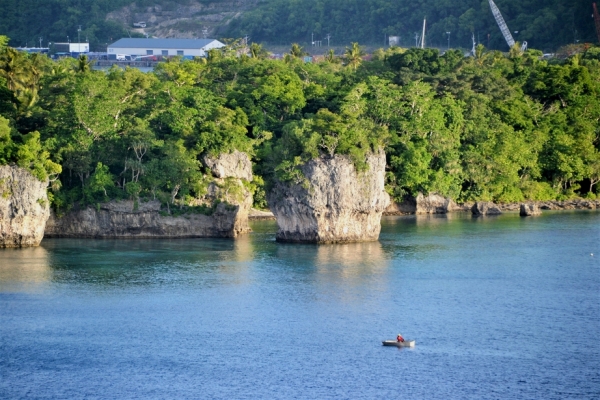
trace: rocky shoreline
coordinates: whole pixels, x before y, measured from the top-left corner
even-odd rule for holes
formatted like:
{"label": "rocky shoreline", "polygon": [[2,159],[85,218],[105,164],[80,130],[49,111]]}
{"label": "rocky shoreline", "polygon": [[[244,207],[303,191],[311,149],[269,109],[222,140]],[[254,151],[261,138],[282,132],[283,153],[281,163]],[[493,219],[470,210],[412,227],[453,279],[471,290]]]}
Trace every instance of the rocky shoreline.
{"label": "rocky shoreline", "polygon": [[349,159],[342,156],[314,159],[302,167],[306,182],[293,184],[280,182],[267,197],[272,211],[251,209],[252,195],[243,182],[252,181],[251,162],[246,154],[236,152],[203,160],[213,178],[204,197],[197,199],[199,208],[173,214],[163,209],[159,201],[135,202],[131,200],[114,201],[70,210],[64,215],[58,216],[50,211],[46,190],[48,182],[40,182],[26,170],[15,166],[0,166],[0,247],[26,247],[39,245],[43,237],[132,238],[190,238],[213,237],[234,238],[251,231],[248,220],[276,220],[279,227],[276,238],[280,241],[314,243],[343,243],[378,240],[381,216],[415,214],[419,215],[470,212],[475,216],[497,215],[506,212],[519,212],[521,216],[541,215],[542,210],[600,210],[600,200],[577,199],[561,201],[532,201],[516,203],[500,203],[484,202],[457,204],[452,200],[434,193],[427,195],[420,194],[401,203],[392,203],[384,189],[385,155],[381,152],[370,155],[368,159],[369,169],[358,173]]}
{"label": "rocky shoreline", "polygon": [[[427,196],[420,195],[415,198],[409,199],[401,203],[392,203],[383,213],[384,216],[420,214],[444,214],[454,212],[473,212],[473,207],[479,203],[470,202],[458,204],[451,200],[435,194],[431,194]],[[573,199],[561,201],[556,200],[544,201],[527,201],[512,203],[489,203],[503,212],[519,212],[522,204],[526,204],[534,206],[541,210],[595,210],[600,209],[600,199],[591,200],[589,199]]]}
{"label": "rocky shoreline", "polygon": [[204,156],[203,163],[212,176],[212,182],[208,185],[207,192],[202,198],[194,199],[198,206],[204,206],[204,212],[195,212],[193,207],[186,212],[173,215],[163,208],[159,201],[135,202],[131,200],[114,201],[72,210],[59,217],[52,213],[46,224],[44,235],[48,237],[131,238],[193,238],[212,237],[233,238],[251,231],[248,225],[248,213],[252,204],[252,194],[243,183],[253,181],[252,165],[247,154],[237,151],[230,153],[224,153],[216,157]]}
{"label": "rocky shoreline", "polygon": [[89,207],[70,211],[65,215],[58,218],[53,211],[45,226],[44,237],[75,238],[192,238],[213,237],[234,238],[240,235],[251,231],[247,223],[247,219],[243,217],[244,205],[236,204],[219,203],[211,214],[189,213],[177,216],[166,215],[161,209],[161,205],[159,201],[140,202],[137,206],[130,200],[103,203],[97,207]]}
{"label": "rocky shoreline", "polygon": [[[531,204],[536,206],[541,210],[600,210],[600,200],[576,199],[578,200],[554,201],[527,201],[523,203],[500,203],[495,205],[503,212],[519,212],[522,204]],[[450,209],[446,209],[446,211],[432,212],[425,213],[425,212],[418,213],[414,205],[410,205],[404,204],[400,205],[393,203],[383,212],[383,216],[391,216],[421,214],[444,214],[454,212],[472,212],[472,208],[475,203],[454,204]],[[248,216],[249,220],[276,220],[275,215],[268,210],[256,210],[252,209]],[[444,208],[439,209],[444,211]]]}

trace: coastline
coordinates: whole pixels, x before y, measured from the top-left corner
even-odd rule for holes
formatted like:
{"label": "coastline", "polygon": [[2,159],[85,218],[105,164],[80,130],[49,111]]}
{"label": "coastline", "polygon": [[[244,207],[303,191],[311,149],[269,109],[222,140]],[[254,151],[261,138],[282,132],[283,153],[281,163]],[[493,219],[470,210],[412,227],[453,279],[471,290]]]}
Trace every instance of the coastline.
{"label": "coastline", "polygon": [[[555,211],[568,210],[600,210],[600,199],[593,200],[585,199],[573,199],[561,201],[556,200],[544,201],[527,201],[511,203],[493,203],[503,212],[519,212],[521,204],[531,204],[536,206],[541,210],[551,210]],[[471,202],[458,204],[454,203],[450,206],[446,208],[436,208],[429,212],[417,212],[416,202],[411,200],[400,203],[394,203],[382,214],[386,216],[420,214],[443,214],[457,212],[471,212],[472,207],[477,203]]]}
{"label": "coastline", "polygon": [[[600,199],[593,200],[585,199],[575,199],[560,201],[556,200],[546,201],[528,201],[513,203],[493,203],[503,212],[519,212],[520,204],[531,204],[535,205],[541,210],[549,211],[584,210],[600,210]],[[449,207],[447,211],[441,212],[438,208],[437,212],[417,213],[416,204],[410,201],[400,203],[393,203],[387,210],[383,212],[383,216],[409,215],[418,214],[442,214],[460,212],[470,212],[475,202],[471,202],[456,204],[452,207]],[[251,209],[248,215],[248,219],[253,221],[266,220],[277,220],[270,210],[263,210]]]}

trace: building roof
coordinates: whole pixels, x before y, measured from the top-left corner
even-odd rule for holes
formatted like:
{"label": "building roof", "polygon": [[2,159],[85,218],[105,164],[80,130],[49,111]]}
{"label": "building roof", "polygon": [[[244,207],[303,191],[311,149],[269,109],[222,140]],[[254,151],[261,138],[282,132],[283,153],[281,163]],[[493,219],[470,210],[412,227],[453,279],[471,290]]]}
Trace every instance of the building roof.
{"label": "building roof", "polygon": [[200,49],[217,40],[213,39],[167,39],[145,38],[123,38],[108,46],[108,47],[125,48],[146,48],[183,49]]}

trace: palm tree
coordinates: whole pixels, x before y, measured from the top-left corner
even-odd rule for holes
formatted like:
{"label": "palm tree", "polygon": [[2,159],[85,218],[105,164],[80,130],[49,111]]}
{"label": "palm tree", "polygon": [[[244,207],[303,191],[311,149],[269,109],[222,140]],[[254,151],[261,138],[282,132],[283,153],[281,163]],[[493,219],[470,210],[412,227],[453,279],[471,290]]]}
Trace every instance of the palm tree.
{"label": "palm tree", "polygon": [[206,53],[206,57],[208,62],[213,62],[217,61],[222,58],[223,58],[223,51],[219,49],[215,48],[211,49],[209,49]]}
{"label": "palm tree", "polygon": [[23,88],[25,89],[20,90],[20,94],[18,97],[19,104],[18,105],[18,114],[24,116],[31,116],[33,107],[34,107],[39,99],[37,89],[27,88]]}
{"label": "palm tree", "polygon": [[7,36],[1,35],[0,36],[0,52],[4,50],[7,45],[9,40]]}
{"label": "palm tree", "polygon": [[87,55],[81,55],[78,57],[77,70],[78,72],[85,73],[90,71],[93,60],[88,60],[88,59]]}
{"label": "palm tree", "polygon": [[250,53],[252,58],[263,59],[268,55],[267,51],[260,44],[256,43],[252,43],[250,46]]}
{"label": "palm tree", "polygon": [[29,79],[27,60],[24,54],[8,46],[0,57],[0,77],[6,78],[8,90],[15,92],[26,87]]}
{"label": "palm tree", "polygon": [[301,58],[309,54],[305,51],[304,50],[299,44],[295,43],[293,43],[289,54],[293,58]]}
{"label": "palm tree", "polygon": [[482,66],[485,62],[487,60],[489,52],[488,54],[483,44],[478,44],[475,49],[474,58],[476,62],[477,65]]}
{"label": "palm tree", "polygon": [[336,63],[338,60],[336,56],[335,57],[335,53],[334,49],[330,49],[326,54],[325,57],[325,61],[327,61],[329,63]]}
{"label": "palm tree", "polygon": [[510,48],[509,53],[509,58],[511,58],[511,59],[519,57],[523,55],[523,51],[519,42],[515,42],[515,44]]}
{"label": "palm tree", "polygon": [[362,48],[357,42],[353,42],[350,48],[346,47],[345,57],[346,61],[349,66],[352,66],[355,71],[362,62],[362,58],[365,54]]}
{"label": "palm tree", "polygon": [[49,60],[46,56],[39,53],[33,53],[29,58],[29,72],[31,75],[31,82],[30,88],[37,91],[38,87],[39,81],[41,77],[47,69]]}

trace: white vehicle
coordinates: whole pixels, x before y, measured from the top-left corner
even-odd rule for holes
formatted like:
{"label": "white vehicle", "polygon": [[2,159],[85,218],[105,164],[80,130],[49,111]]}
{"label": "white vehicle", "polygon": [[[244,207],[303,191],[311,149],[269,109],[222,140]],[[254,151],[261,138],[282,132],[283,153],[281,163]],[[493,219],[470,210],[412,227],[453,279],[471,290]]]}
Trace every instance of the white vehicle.
{"label": "white vehicle", "polygon": [[144,22],[137,22],[132,24],[134,25],[132,26],[140,28],[144,28],[146,27],[146,23]]}
{"label": "white vehicle", "polygon": [[131,57],[126,56],[128,55],[122,54],[117,54],[116,56],[116,60],[119,61],[126,61],[126,60]]}

